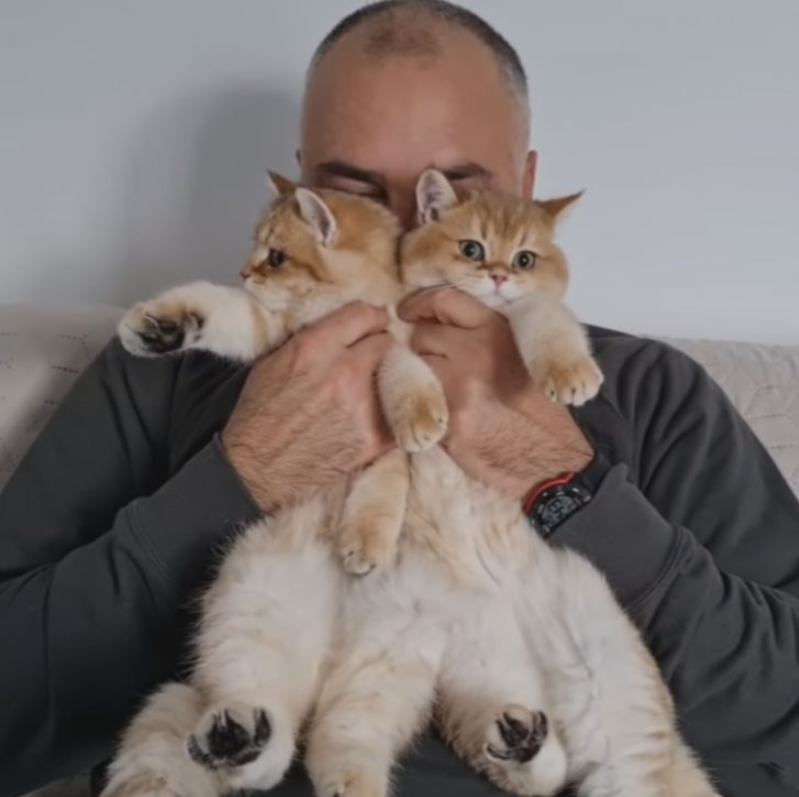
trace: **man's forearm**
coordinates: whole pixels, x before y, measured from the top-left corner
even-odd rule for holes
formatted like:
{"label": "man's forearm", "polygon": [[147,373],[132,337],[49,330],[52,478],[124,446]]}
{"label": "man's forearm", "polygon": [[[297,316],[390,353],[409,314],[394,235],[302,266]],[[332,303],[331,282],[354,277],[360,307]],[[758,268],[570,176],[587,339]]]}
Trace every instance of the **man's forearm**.
{"label": "man's forearm", "polygon": [[0,636],[8,643],[0,660],[0,756],[0,794],[26,791],[59,776],[78,771],[108,753],[122,724],[149,689],[172,673],[182,640],[187,600],[199,585],[214,553],[237,528],[257,516],[258,510],[223,457],[217,442],[213,440],[152,496],[134,501],[118,513],[111,529],[53,563],[7,577],[0,584]]}

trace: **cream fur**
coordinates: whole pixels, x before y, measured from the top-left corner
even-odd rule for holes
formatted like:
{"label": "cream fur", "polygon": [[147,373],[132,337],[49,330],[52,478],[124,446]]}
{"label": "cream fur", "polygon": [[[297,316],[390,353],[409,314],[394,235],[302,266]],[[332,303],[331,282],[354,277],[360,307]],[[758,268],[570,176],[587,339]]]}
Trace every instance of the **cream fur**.
{"label": "cream fur", "polygon": [[[711,797],[716,792],[678,735],[670,696],[656,665],[600,573],[576,553],[551,548],[533,532],[517,504],[470,480],[437,444],[446,429],[447,413],[442,390],[430,369],[407,348],[408,330],[395,318],[391,328],[397,342],[379,372],[379,394],[400,446],[346,485],[250,526],[234,543],[204,600],[195,671],[190,686],[168,685],[153,696],[124,735],[104,796],[220,794],[231,788],[269,788],[281,780],[303,740],[307,747],[305,761],[319,797],[385,797],[396,758],[432,717],[457,753],[501,787],[520,795],[548,797],[575,781],[583,797]],[[601,382],[583,330],[558,298],[525,297],[502,303],[531,374],[554,400],[579,403],[594,396]],[[186,345],[244,359],[255,349],[276,346],[284,334],[332,309],[333,294],[306,305],[302,318],[285,321],[251,307],[252,299],[220,288],[218,305],[210,285],[168,293],[170,304],[195,311],[199,301],[208,321]],[[136,309],[123,325],[123,343],[136,354],[143,318],[158,317],[161,299]],[[387,281],[385,293],[368,297],[383,305],[395,301],[398,288]],[[237,760],[217,740],[238,735]]]}

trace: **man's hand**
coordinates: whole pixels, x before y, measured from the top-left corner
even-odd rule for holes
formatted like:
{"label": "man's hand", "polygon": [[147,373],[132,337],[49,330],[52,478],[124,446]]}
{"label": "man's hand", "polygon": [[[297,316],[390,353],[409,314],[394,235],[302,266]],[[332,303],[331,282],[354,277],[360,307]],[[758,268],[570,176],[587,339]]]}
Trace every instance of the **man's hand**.
{"label": "man's hand", "polygon": [[381,416],[373,375],[392,341],[385,331],[388,321],[387,312],[358,302],[341,309],[287,342],[284,346],[254,365],[221,438],[226,453],[259,505],[267,512],[304,497],[367,464],[393,444]]}
{"label": "man's hand", "polygon": [[411,345],[433,368],[443,384],[450,411],[450,425],[444,446],[456,462],[470,475],[504,493],[520,500],[536,486],[565,473],[580,471],[588,465],[594,453],[566,408],[550,402],[533,386],[522,362],[507,320],[472,297],[452,288],[414,294],[400,306],[400,317],[416,325]]}

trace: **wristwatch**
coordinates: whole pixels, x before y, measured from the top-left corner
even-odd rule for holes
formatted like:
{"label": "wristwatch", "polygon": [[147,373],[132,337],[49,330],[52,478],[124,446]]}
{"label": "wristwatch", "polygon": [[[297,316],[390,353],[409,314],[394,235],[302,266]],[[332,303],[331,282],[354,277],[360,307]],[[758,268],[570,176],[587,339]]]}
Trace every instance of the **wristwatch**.
{"label": "wristwatch", "polygon": [[523,505],[524,512],[542,536],[546,539],[567,520],[590,503],[610,467],[609,463],[597,453],[586,469],[578,473],[567,473],[534,488],[525,499]]}

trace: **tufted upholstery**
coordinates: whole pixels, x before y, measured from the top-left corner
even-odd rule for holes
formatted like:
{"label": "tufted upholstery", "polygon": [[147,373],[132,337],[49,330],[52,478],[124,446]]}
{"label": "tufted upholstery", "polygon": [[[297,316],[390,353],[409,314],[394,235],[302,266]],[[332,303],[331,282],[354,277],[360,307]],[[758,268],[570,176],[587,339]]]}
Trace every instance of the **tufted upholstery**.
{"label": "tufted upholstery", "polygon": [[[117,308],[102,306],[55,310],[13,305],[0,307],[0,491],[25,451],[83,368],[90,363],[113,333],[120,313]],[[701,341],[668,340],[702,364],[724,389],[771,453],[794,490],[799,494],[799,348]],[[88,792],[87,778],[80,776],[53,784],[35,793],[37,797],[84,797]]]}
{"label": "tufted upholstery", "polygon": [[101,305],[63,309],[50,309],[20,305],[0,305],[0,491],[22,456],[51,415],[60,400],[75,381],[80,372],[91,362],[113,333],[121,311],[113,307]]}
{"label": "tufted upholstery", "polygon": [[721,343],[709,341],[669,340],[671,344],[681,349],[705,367],[708,372],[722,387],[773,457],[794,492],[799,494],[799,346],[770,346],[742,343]]}

